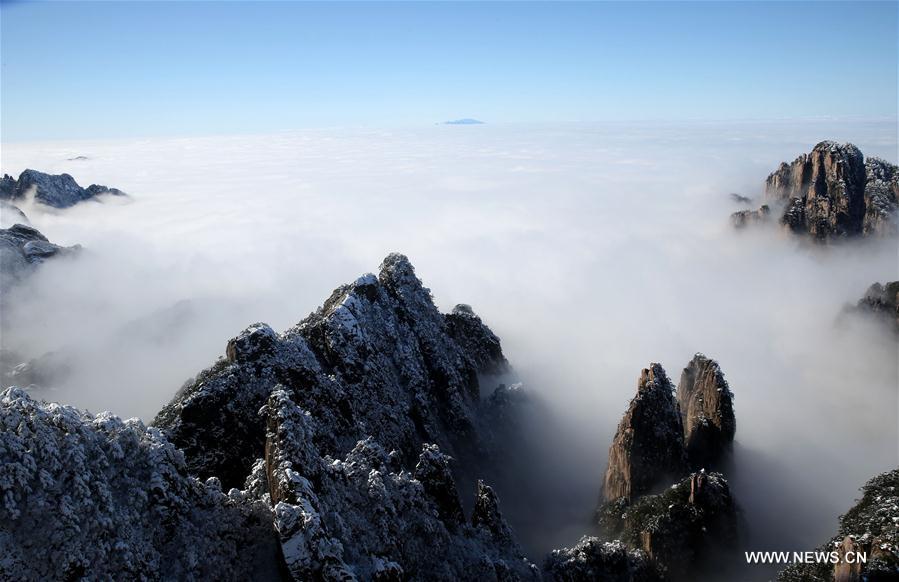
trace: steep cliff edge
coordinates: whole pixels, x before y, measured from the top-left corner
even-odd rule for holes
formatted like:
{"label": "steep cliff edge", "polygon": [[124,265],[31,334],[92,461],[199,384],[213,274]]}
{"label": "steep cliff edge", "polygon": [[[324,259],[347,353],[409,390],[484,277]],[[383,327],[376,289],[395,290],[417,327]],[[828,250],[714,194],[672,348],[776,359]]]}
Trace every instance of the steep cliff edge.
{"label": "steep cliff edge", "polygon": [[[793,233],[809,237],[818,242],[827,242],[844,238],[895,236],[899,230],[897,226],[897,208],[899,204],[899,167],[875,157],[866,159],[854,144],[825,141],[816,145],[810,153],[801,155],[790,164],[782,163],[766,180],[765,191],[768,207],[780,209],[780,224]],[[768,213],[767,207],[763,207],[764,211],[743,211],[733,214],[731,220],[735,226],[741,227],[753,222],[763,222]]]}

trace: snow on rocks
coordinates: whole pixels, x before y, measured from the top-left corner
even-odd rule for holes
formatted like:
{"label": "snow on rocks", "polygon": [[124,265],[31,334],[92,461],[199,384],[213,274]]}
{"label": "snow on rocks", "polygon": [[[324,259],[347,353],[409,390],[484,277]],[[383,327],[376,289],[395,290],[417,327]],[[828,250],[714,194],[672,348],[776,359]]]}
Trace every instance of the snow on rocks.
{"label": "snow on rocks", "polygon": [[255,562],[262,556],[267,564],[277,548],[268,505],[244,497],[238,490],[224,496],[215,482],[204,484],[189,475],[182,454],[156,429],[146,427],[136,419],[124,421],[108,413],[93,416],[70,407],[37,402],[15,386],[0,393],[0,555],[0,579],[19,580],[68,579],[82,577],[128,579],[245,579],[253,574],[264,579],[268,573]]}

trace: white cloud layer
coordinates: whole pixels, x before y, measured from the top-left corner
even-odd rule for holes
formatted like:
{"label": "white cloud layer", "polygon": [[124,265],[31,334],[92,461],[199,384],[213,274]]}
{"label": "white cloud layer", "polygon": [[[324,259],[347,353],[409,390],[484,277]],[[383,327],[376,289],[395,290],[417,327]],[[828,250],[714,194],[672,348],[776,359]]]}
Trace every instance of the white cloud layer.
{"label": "white cloud layer", "polygon": [[85,203],[61,213],[23,207],[33,224],[57,244],[82,244],[86,251],[75,261],[50,261],[10,298],[17,307],[3,313],[4,344],[34,356],[64,348],[78,354],[71,377],[53,397],[83,407],[150,419],[186,379],[222,355],[227,339],[255,320],[284,329],[315,309],[337,285],[375,268],[390,250],[407,253],[441,309],[468,302],[501,337],[508,357],[531,389],[544,395],[578,426],[592,458],[584,458],[584,512],[594,503],[609,442],[643,366],[659,360],[675,382],[694,351],[718,359],[736,396],[739,454],[733,484],[756,532],[771,532],[777,524],[795,523],[780,541],[804,550],[826,539],[866,478],[897,464],[897,345],[878,328],[864,323],[834,325],[843,304],[857,300],[871,282],[899,279],[896,243],[809,249],[773,230],[736,233],[729,228],[730,191],[759,197],[767,173],[824,139],[851,140],[866,153],[896,162],[896,122],[820,122],[573,126],[444,126],[390,131],[328,130],[260,136],[41,144],[4,144],[1,170],[16,175],[27,167],[121,188],[133,196],[130,202]]}

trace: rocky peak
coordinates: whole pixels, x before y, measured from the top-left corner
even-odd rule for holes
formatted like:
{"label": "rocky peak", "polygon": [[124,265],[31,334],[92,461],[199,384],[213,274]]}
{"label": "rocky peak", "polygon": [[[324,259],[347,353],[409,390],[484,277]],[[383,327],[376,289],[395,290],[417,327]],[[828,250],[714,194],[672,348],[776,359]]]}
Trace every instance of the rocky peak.
{"label": "rocky peak", "polygon": [[626,412],[619,425],[609,451],[609,462],[603,482],[603,496],[606,501],[612,501],[622,498],[631,499],[647,493],[668,479],[682,475],[686,467],[684,448],[684,431],[673,387],[661,365],[654,363],[641,372],[636,395],[631,401]]}
{"label": "rocky peak", "polygon": [[899,168],[879,158],[867,158],[865,166],[866,174],[865,197],[865,212],[862,234],[866,236],[880,236],[895,235],[899,229],[896,218],[896,210],[899,199]]}
{"label": "rocky peak", "polygon": [[377,276],[368,274],[336,289],[318,310],[280,335],[264,324],[254,324],[227,343],[226,356],[186,385],[154,421],[184,452],[188,468],[204,478],[216,476],[227,487],[246,483],[248,490],[263,491],[272,505],[286,567],[296,579],[354,575],[366,579],[395,576],[452,579],[482,571],[524,579],[534,575],[533,567],[525,560],[501,514],[494,490],[480,483],[471,523],[465,520],[448,453],[472,471],[491,454],[494,428],[485,419],[495,405],[480,402],[479,375],[493,372],[497,362],[505,362],[497,337],[472,313],[458,314],[461,323],[440,313],[406,257],[394,253],[385,259]]}
{"label": "rocky peak", "polygon": [[484,324],[469,305],[461,304],[455,306],[451,313],[445,315],[447,333],[457,342],[476,365],[482,373],[497,375],[509,372],[509,365],[502,352],[499,338]]}
{"label": "rocky peak", "polygon": [[0,229],[0,290],[5,292],[14,284],[19,281],[45,260],[55,256],[77,251],[80,247],[63,247],[49,242],[47,238],[35,228],[21,224],[16,224],[8,229]]}
{"label": "rocky peak", "polygon": [[[825,141],[816,145],[810,153],[801,155],[790,164],[783,163],[766,179],[766,196],[772,206],[782,209],[780,223],[793,233],[810,236],[813,240],[824,242],[840,238],[859,236],[891,236],[897,233],[897,202],[899,198],[899,171],[895,166],[877,158],[866,159],[855,145]],[[734,212],[731,219],[735,226],[741,227],[751,223],[764,221],[762,210]]]}
{"label": "rocky peak", "polygon": [[816,145],[810,153],[800,155],[790,164],[783,163],[766,179],[766,197],[772,200],[821,196],[827,195],[830,190],[839,190],[851,196],[860,195],[864,187],[865,177],[864,158],[860,150],[852,143],[840,144],[833,141],[823,141]]}
{"label": "rocky peak", "polygon": [[871,285],[854,307],[848,307],[847,311],[868,315],[885,322],[895,333],[899,334],[899,280],[882,284],[878,282]]}
{"label": "rocky peak", "polygon": [[461,501],[459,497],[454,478],[450,469],[450,457],[441,453],[437,445],[424,444],[413,473],[414,477],[421,482],[425,491],[436,503],[440,517],[449,524],[458,524],[464,522],[464,516]]}
{"label": "rocky peak", "polygon": [[733,395],[717,362],[701,354],[696,354],[687,367],[683,370],[677,391],[677,398],[683,423],[686,452],[690,465],[695,468],[718,467],[731,448],[736,429],[736,424],[733,406]]}
{"label": "rocky peak", "polygon": [[123,191],[101,185],[93,184],[86,188],[79,186],[72,176],[68,174],[53,175],[26,168],[20,175],[17,181],[5,174],[0,184],[0,197],[9,200],[24,199],[33,194],[36,202],[59,209],[71,207],[78,203],[95,198],[100,195],[125,196]]}

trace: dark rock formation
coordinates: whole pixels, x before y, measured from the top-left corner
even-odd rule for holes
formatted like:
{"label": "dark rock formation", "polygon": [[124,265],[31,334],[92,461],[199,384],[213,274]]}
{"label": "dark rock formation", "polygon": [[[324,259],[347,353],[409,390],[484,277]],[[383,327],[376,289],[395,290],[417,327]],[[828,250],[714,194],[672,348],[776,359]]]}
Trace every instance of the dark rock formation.
{"label": "dark rock formation", "polygon": [[[872,478],[862,489],[864,496],[839,521],[839,531],[831,540],[819,549],[823,552],[837,552],[838,563],[793,564],[778,575],[778,582],[876,582],[899,579],[899,502],[899,469],[895,469]],[[852,563],[844,558],[847,552],[862,552],[866,557],[866,563]]]}
{"label": "dark rock formation", "polygon": [[708,358],[701,354],[696,354],[687,367],[683,370],[677,391],[677,398],[684,428],[684,440],[689,464],[695,469],[720,467],[721,463],[731,451],[736,429],[736,423],[733,406],[733,395],[717,362]]}
{"label": "dark rock formation", "polygon": [[661,582],[665,578],[656,564],[641,550],[630,550],[621,541],[604,542],[596,537],[584,536],[575,547],[553,551],[544,564],[545,579],[560,582]]}
{"label": "dark rock formation", "polygon": [[631,547],[640,549],[674,578],[683,578],[714,551],[733,546],[738,538],[737,509],[727,482],[721,474],[701,471],[688,476],[658,495],[645,496],[629,504],[622,500],[604,505],[599,515],[600,522],[608,535],[619,538]]}
{"label": "dark rock formation", "polygon": [[0,184],[0,198],[11,201],[24,199],[33,194],[36,202],[59,209],[70,207],[78,203],[103,195],[122,196],[126,194],[118,189],[94,184],[82,189],[70,174],[51,175],[26,168],[20,175],[17,181],[10,176],[4,175]]}
{"label": "dark rock formation", "polygon": [[236,489],[224,495],[215,479],[202,483],[189,475],[181,453],[155,429],[148,429],[135,419],[124,421],[107,413],[94,417],[62,405],[38,403],[21,390],[13,387],[0,393],[0,548],[0,580],[136,579],[276,579],[278,547],[269,508]]}
{"label": "dark rock formation", "polygon": [[609,462],[603,482],[603,496],[606,501],[613,501],[623,498],[629,500],[650,492],[659,485],[681,476],[686,470],[683,427],[673,387],[661,365],[653,362],[648,369],[644,369],[638,382],[637,395],[632,399],[624,416],[619,424],[609,452]]}
{"label": "dark rock formation", "polygon": [[46,259],[62,254],[72,253],[80,247],[62,247],[49,242],[47,238],[33,227],[17,224],[8,229],[0,229],[0,291],[6,292],[11,286],[20,280]]}
{"label": "dark rock formation", "polygon": [[[659,363],[642,372],[638,390],[618,428],[611,447],[603,488],[603,498],[596,512],[596,518],[606,537],[619,539],[630,547],[639,549],[668,575],[680,580],[695,573],[714,545],[715,550],[732,546],[737,536],[737,510],[723,475],[702,470],[685,477],[688,468],[720,465],[730,449],[735,431],[732,394],[717,363],[698,353],[683,371],[675,399],[673,387]],[[655,495],[649,495],[672,481],[677,483]]]}
{"label": "dark rock formation", "polygon": [[730,197],[732,201],[738,204],[749,204],[753,202],[753,198],[736,193],[730,193]]}
{"label": "dark rock formation", "polygon": [[899,280],[883,284],[875,283],[868,288],[863,298],[858,301],[857,305],[848,311],[872,316],[884,322],[899,335]]}
{"label": "dark rock formation", "polygon": [[185,454],[188,467],[198,476],[220,478],[226,487],[239,486],[246,479],[271,502],[287,568],[295,579],[341,578],[382,579],[527,579],[537,572],[525,559],[500,513],[494,490],[480,482],[471,521],[466,522],[446,451],[472,469],[492,454],[494,438],[487,420],[501,419],[515,400],[498,398],[481,403],[479,376],[508,368],[497,337],[468,309],[461,308],[448,315],[440,314],[405,256],[393,254],[385,258],[378,276],[366,275],[336,290],[320,309],[288,331],[278,335],[266,324],[255,324],[227,343],[226,357],[188,383],[154,421]]}
{"label": "dark rock formation", "polygon": [[[783,163],[766,179],[766,197],[771,205],[784,210],[779,222],[795,234],[806,235],[819,242],[858,236],[891,236],[897,234],[897,207],[899,203],[899,168],[878,158],[866,159],[855,145],[825,141],[816,145],[810,153],[801,155],[790,164]],[[732,222],[741,227],[762,217],[745,212],[732,214]]]}
{"label": "dark rock formation", "polygon": [[445,316],[447,333],[455,340],[472,359],[481,373],[498,375],[509,371],[508,363],[502,352],[500,340],[481,320],[468,305],[461,304],[455,306],[451,313]]}
{"label": "dark rock formation", "polygon": [[864,198],[865,204],[865,212],[862,229],[862,234],[866,236],[875,235],[881,236],[897,234],[896,210],[899,199],[899,168],[879,158],[868,158],[865,165],[866,175],[866,181]]}
{"label": "dark rock formation", "polygon": [[286,568],[293,580],[458,580],[510,580],[537,579],[537,570],[521,554],[500,514],[492,490],[480,484],[471,526],[464,521],[455,486],[447,468],[448,459],[433,445],[424,445],[415,472],[425,480],[421,481],[403,469],[398,453],[388,452],[372,437],[361,440],[341,459],[323,456],[316,443],[327,425],[297,405],[287,390],[277,387],[263,410],[269,428],[264,460],[258,461],[248,481],[248,489],[266,493],[272,504]]}
{"label": "dark rock formation", "polygon": [[[242,483],[256,459],[262,456],[266,430],[256,414],[276,384],[282,384],[301,405],[329,428],[318,436],[322,453],[342,456],[367,436],[374,434],[385,449],[396,450],[408,464],[417,461],[423,443],[435,444],[452,456],[467,460],[482,453],[490,436],[478,430],[479,373],[506,366],[495,337],[478,319],[465,319],[470,334],[462,345],[449,334],[448,317],[438,312],[405,256],[394,254],[386,258],[377,277],[368,274],[336,290],[320,309],[283,334],[276,334],[267,326],[257,323],[228,343],[227,356],[189,383],[157,417],[154,424],[168,431],[174,443],[184,449],[190,468],[201,477],[218,476],[228,487]],[[496,360],[485,356],[495,352]]]}
{"label": "dark rock formation", "polygon": [[733,226],[738,229],[757,224],[768,222],[770,219],[770,207],[767,205],[763,205],[757,210],[743,210],[735,212],[731,214],[731,221]]}
{"label": "dark rock formation", "polygon": [[464,520],[464,516],[461,502],[453,475],[450,469],[450,458],[440,452],[439,447],[425,444],[423,448],[417,464],[412,475],[422,483],[424,490],[435,502],[441,519],[448,524],[461,524]]}

